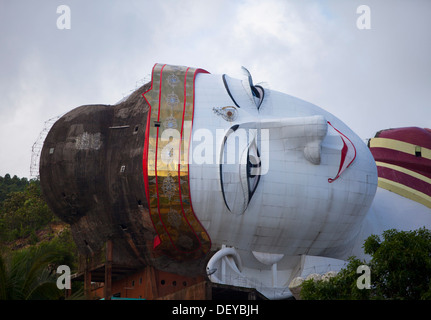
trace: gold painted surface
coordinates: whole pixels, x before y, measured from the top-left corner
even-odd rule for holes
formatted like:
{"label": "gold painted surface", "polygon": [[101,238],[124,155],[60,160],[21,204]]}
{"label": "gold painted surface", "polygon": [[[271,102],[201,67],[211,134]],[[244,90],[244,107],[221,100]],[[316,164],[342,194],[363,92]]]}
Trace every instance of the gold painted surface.
{"label": "gold painted surface", "polygon": [[158,64],[153,68],[152,81],[152,88],[143,95],[151,106],[151,110],[148,137],[148,151],[147,160],[149,207],[150,216],[161,243],[155,248],[172,257],[180,259],[201,257],[209,251],[211,245],[209,236],[194,214],[191,202],[188,175],[188,155],[194,104],[194,78],[196,73],[204,70],[184,67]]}

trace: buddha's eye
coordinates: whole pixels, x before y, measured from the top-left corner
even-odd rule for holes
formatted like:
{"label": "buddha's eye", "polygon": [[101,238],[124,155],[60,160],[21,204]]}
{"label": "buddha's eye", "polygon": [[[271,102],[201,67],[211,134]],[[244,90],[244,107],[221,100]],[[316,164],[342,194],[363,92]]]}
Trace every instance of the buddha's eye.
{"label": "buddha's eye", "polygon": [[259,85],[253,86],[251,83],[250,87],[256,104],[256,107],[259,109],[261,105],[264,98],[264,89],[260,86]]}
{"label": "buddha's eye", "polygon": [[258,185],[261,173],[261,162],[256,140],[256,129],[243,129],[239,125],[235,125],[226,133],[220,154],[220,179],[221,189],[226,207],[231,212],[235,214],[243,214],[247,208],[250,201]]}
{"label": "buddha's eye", "polygon": [[259,109],[264,99],[265,93],[264,89],[259,85],[254,85],[253,80],[249,71],[244,67],[242,67],[244,74],[245,79],[241,80],[235,80],[229,77],[224,73],[222,77],[225,88],[228,94],[237,108],[248,106],[252,99],[257,109]]}
{"label": "buddha's eye", "polygon": [[261,105],[264,98],[264,90],[261,86],[257,85],[254,85],[253,82],[252,77],[249,71],[244,67],[242,67],[242,68],[246,75],[247,76],[251,92],[252,92],[257,109],[259,109]]}
{"label": "buddha's eye", "polygon": [[249,200],[253,195],[256,189],[260,178],[261,168],[261,162],[260,158],[259,151],[256,145],[255,140],[253,140],[252,144],[249,146],[247,158],[247,176],[248,180]]}

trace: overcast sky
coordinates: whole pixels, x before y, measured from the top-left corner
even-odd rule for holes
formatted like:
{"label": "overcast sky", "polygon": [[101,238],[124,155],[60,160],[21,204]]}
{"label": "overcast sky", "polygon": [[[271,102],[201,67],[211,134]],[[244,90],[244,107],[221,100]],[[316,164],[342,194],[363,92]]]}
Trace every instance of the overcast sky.
{"label": "overcast sky", "polygon": [[[46,121],[81,105],[94,103],[115,104],[137,86],[139,81],[150,75],[153,64],[157,62],[203,68],[214,74],[226,73],[234,76],[239,75],[241,66],[249,68],[255,83],[263,82],[267,87],[304,99],[325,109],[341,119],[364,139],[370,138],[381,129],[406,126],[431,127],[431,1],[427,0],[270,0],[214,1],[194,0],[146,0],[90,1],[64,0],[60,1],[0,0],[0,176],[7,174],[30,177],[31,151]],[[56,11],[61,4],[70,7],[70,29],[59,29],[56,22],[63,14]],[[370,9],[371,29],[358,29],[356,20],[362,21],[363,12],[357,13],[359,5],[367,5]]]}

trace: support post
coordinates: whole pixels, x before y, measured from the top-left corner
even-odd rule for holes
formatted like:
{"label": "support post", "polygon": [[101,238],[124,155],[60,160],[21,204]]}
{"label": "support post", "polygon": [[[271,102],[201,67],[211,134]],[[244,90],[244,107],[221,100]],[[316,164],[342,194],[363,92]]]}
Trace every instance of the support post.
{"label": "support post", "polygon": [[272,266],[272,277],[273,287],[276,287],[277,285],[278,280],[277,279],[277,263],[274,263]]}
{"label": "support post", "polygon": [[85,261],[84,280],[84,290],[85,298],[89,300],[92,298],[91,295],[91,268],[92,260],[87,254]]}
{"label": "support post", "polygon": [[108,240],[106,243],[106,249],[105,270],[105,275],[104,294],[104,299],[107,300],[111,300],[112,282],[112,240]]}

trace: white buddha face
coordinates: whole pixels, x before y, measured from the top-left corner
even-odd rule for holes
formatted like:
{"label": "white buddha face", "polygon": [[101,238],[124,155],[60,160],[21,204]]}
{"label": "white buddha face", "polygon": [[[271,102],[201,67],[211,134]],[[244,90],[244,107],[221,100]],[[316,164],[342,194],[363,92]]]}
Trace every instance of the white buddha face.
{"label": "white buddha face", "polygon": [[192,134],[192,145],[189,151],[189,178],[192,203],[195,214],[210,236],[213,249],[225,244],[243,250],[290,255],[305,254],[316,255],[326,253],[344,244],[354,237],[374,197],[377,185],[377,171],[373,157],[362,140],[343,123],[331,114],[316,106],[288,95],[253,85],[251,79],[241,80],[233,79],[225,75],[198,74],[195,83],[195,103]]}

